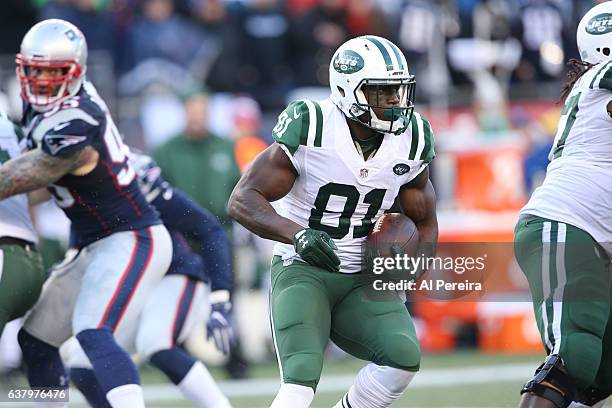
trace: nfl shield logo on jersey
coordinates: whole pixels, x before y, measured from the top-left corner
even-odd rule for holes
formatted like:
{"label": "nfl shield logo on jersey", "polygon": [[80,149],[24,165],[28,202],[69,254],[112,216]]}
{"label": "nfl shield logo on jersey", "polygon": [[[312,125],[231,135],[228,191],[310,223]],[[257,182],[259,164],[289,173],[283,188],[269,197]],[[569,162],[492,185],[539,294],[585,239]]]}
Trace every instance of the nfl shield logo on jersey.
{"label": "nfl shield logo on jersey", "polygon": [[366,168],[362,168],[360,171],[359,177],[363,179],[367,178],[368,174],[368,169]]}

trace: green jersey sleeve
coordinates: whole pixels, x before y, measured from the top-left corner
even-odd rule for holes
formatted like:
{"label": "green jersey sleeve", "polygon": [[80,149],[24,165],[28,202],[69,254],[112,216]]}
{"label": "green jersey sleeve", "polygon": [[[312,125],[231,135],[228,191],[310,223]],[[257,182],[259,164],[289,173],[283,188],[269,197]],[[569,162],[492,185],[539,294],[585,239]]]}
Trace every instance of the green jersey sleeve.
{"label": "green jersey sleeve", "polygon": [[596,72],[593,76],[589,88],[594,89],[601,89],[612,90],[612,61],[607,61],[609,62],[599,64],[591,69],[596,69]]}
{"label": "green jersey sleeve", "polygon": [[273,140],[283,146],[290,155],[294,156],[297,150],[300,145],[306,145],[307,141],[308,128],[309,122],[308,118],[309,114],[307,106],[304,101],[293,101],[287,107],[279,116],[276,124],[272,131]]}
{"label": "green jersey sleeve", "polygon": [[430,122],[419,114],[418,112],[414,112],[411,121],[410,132],[411,130],[411,142],[409,156],[409,160],[422,161],[426,164],[430,163],[435,158],[434,137],[433,131]]}
{"label": "green jersey sleeve", "polygon": [[321,108],[317,102],[308,100],[299,100],[293,102],[279,115],[277,123],[272,132],[274,141],[283,146],[290,156],[294,156],[299,146],[321,147],[322,125],[322,117]]}

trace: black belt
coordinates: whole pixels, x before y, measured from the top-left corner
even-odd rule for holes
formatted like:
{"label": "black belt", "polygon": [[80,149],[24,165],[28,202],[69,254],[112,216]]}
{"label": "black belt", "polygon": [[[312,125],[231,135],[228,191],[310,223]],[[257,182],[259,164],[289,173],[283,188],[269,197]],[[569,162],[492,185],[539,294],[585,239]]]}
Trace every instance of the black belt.
{"label": "black belt", "polygon": [[27,250],[34,250],[36,249],[35,244],[29,241],[17,238],[11,237],[0,237],[0,246],[5,245],[16,245],[21,247]]}

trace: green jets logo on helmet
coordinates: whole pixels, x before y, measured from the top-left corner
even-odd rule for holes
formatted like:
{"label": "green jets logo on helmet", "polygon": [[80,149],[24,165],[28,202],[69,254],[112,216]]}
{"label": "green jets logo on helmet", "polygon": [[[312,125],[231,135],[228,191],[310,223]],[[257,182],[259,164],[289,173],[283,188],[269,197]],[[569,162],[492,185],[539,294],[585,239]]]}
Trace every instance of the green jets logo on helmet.
{"label": "green jets logo on helmet", "polygon": [[603,13],[595,16],[589,20],[584,29],[590,34],[595,35],[599,35],[608,33],[612,31],[612,13]]}
{"label": "green jets logo on helmet", "polygon": [[333,62],[334,69],[340,73],[348,74],[352,74],[357,72],[361,70],[364,66],[364,61],[362,56],[356,52],[351,50],[344,50],[337,55]]}

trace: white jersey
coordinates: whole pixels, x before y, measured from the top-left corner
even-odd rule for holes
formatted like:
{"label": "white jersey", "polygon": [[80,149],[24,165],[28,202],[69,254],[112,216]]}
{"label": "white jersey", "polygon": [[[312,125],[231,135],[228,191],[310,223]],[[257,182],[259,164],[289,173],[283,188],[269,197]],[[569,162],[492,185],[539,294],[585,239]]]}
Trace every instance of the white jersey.
{"label": "white jersey", "polygon": [[[28,210],[28,202],[26,194],[20,194],[1,201],[0,202],[0,237],[11,237],[25,240],[36,243],[37,241],[37,236],[33,227]],[[11,158],[20,155],[20,150],[18,140],[14,125],[6,116],[3,112],[0,112],[0,165]]]}
{"label": "white jersey", "polygon": [[607,247],[612,241],[612,120],[607,111],[607,105],[612,99],[612,61],[605,64],[599,64],[587,71],[575,84],[565,103],[559,123],[557,133],[549,157],[551,161],[548,166],[544,183],[535,190],[531,198],[521,211],[522,214],[530,214],[566,223],[577,227],[587,232],[598,242]]}
{"label": "white jersey", "polygon": [[[298,174],[295,184],[287,195],[273,204],[278,213],[302,226],[328,232],[338,247],[336,252],[341,262],[340,273],[356,273],[362,270],[362,247],[371,227],[382,214],[392,206],[401,186],[413,180],[428,164],[434,157],[433,133],[429,124],[421,115],[415,112],[407,130],[401,135],[386,134],[376,154],[366,161],[354,145],[344,114],[328,99],[321,102],[306,100],[291,103],[279,117],[278,122],[273,131],[274,140],[281,146],[291,160]],[[299,258],[292,245],[277,242],[273,254],[280,255],[286,261]]]}

